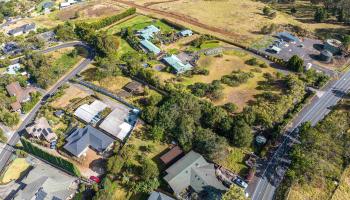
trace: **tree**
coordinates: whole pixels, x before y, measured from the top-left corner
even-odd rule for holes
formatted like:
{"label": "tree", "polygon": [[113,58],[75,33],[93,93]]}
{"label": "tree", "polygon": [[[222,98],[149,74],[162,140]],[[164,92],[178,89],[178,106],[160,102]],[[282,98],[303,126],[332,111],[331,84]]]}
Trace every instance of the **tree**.
{"label": "tree", "polygon": [[230,102],[225,104],[221,107],[224,109],[229,113],[232,114],[237,111],[238,107],[236,104]]}
{"label": "tree", "polygon": [[239,186],[232,185],[234,186],[231,186],[229,190],[223,195],[222,200],[247,200],[249,199],[245,197],[244,190],[238,187]]}
{"label": "tree", "polygon": [[326,19],[327,15],[327,14],[326,10],[322,7],[318,7],[315,12],[314,16],[314,20],[319,23],[324,21]]}
{"label": "tree", "polygon": [[117,183],[107,177],[105,179],[104,177],[102,184],[100,185],[103,185],[103,188],[99,190],[96,194],[93,199],[95,200],[108,199],[113,199],[114,196],[115,198],[115,191],[117,188]]}
{"label": "tree", "polygon": [[294,14],[297,12],[297,9],[294,7],[291,8],[291,13]]}
{"label": "tree", "polygon": [[3,58],[5,59],[0,59],[0,68],[4,68],[9,66],[11,63],[11,61],[7,58]]}
{"label": "tree", "polygon": [[142,167],[141,174],[141,178],[144,180],[149,180],[151,179],[158,178],[159,174],[159,170],[155,162],[148,158],[146,158],[142,160],[142,164],[141,169]]}
{"label": "tree", "polygon": [[162,141],[164,137],[164,129],[158,126],[152,126],[149,132],[150,132],[150,134],[153,140],[160,141]]}
{"label": "tree", "polygon": [[63,23],[65,24],[59,24],[54,30],[57,39],[64,41],[72,40],[76,38],[76,35],[74,31],[74,27],[72,23],[68,22]]}
{"label": "tree", "polygon": [[271,9],[270,7],[266,6],[263,8],[263,14],[267,16],[269,16],[270,15],[272,10]]}
{"label": "tree", "polygon": [[232,128],[231,135],[228,136],[231,143],[239,147],[247,147],[251,145],[253,139],[253,135],[251,131],[251,127],[243,120],[239,119],[240,120],[235,121]]}
{"label": "tree", "polygon": [[304,70],[304,63],[303,59],[296,55],[295,55],[291,57],[288,61],[286,65],[287,65],[287,68],[293,71],[298,72],[303,72]]}

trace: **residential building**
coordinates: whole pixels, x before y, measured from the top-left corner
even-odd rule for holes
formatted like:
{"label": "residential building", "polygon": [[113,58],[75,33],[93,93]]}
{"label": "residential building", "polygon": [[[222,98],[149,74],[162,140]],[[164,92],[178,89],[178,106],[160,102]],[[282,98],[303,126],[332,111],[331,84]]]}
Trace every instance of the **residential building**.
{"label": "residential building", "polygon": [[38,119],[34,122],[34,123],[26,128],[27,133],[32,136],[38,138],[39,138],[43,137],[48,143],[54,142],[57,140],[57,136],[52,130],[46,118],[42,117]]}
{"label": "residential building", "polygon": [[17,64],[12,64],[8,66],[6,72],[5,70],[4,74],[15,75],[16,75],[19,70],[20,70],[21,66],[19,63],[15,63]]}
{"label": "residential building", "polygon": [[193,32],[191,30],[187,29],[185,30],[183,30],[179,32],[179,35],[183,37],[192,36],[193,34]]}
{"label": "residential building", "polygon": [[128,83],[122,88],[128,92],[129,92],[135,95],[143,94],[144,92],[144,88],[142,84],[136,81],[133,81]]}
{"label": "residential building", "polygon": [[89,123],[93,124],[97,123],[100,119],[99,113],[103,111],[106,107],[107,109],[107,105],[102,102],[98,100],[95,100],[94,102],[89,105],[88,104],[84,104],[77,109],[74,113],[74,115],[83,121],[87,123]]}
{"label": "residential building", "polygon": [[2,45],[2,50],[4,54],[9,55],[14,55],[21,52],[22,50],[16,42],[9,42],[7,43]]}
{"label": "residential building", "polygon": [[170,150],[160,157],[160,160],[166,165],[167,165],[174,162],[175,161],[184,155],[184,153],[181,148],[177,145],[173,146],[172,146]]}
{"label": "residential building", "polygon": [[64,116],[65,112],[62,110],[58,110],[54,112],[54,115],[59,118],[62,118]]}
{"label": "residential building", "polygon": [[18,191],[15,195],[14,200],[32,200],[36,199],[54,200],[67,200],[72,198],[77,190],[78,184],[78,179],[63,172],[47,164],[41,163],[42,164],[36,163],[38,164],[33,165],[33,169],[29,171],[27,175],[23,179],[19,181],[19,185]]}
{"label": "residential building", "polygon": [[170,197],[169,196],[164,194],[164,193],[153,191],[149,197],[148,200],[175,200],[174,198]]}
{"label": "residential building", "polygon": [[73,131],[66,139],[66,143],[63,148],[73,155],[77,157],[80,157],[85,154],[89,147],[90,148],[94,150],[99,153],[103,153],[104,151],[108,150],[112,147],[114,140],[114,139],[108,136],[102,132],[93,127],[89,125],[88,125],[83,128],[78,128]]}
{"label": "residential building", "polygon": [[130,110],[126,108],[121,107],[117,107],[109,114],[99,126],[99,128],[105,131],[110,134],[114,137],[117,138],[122,141],[127,137],[133,128],[132,121],[133,121],[130,117]]}
{"label": "residential building", "polygon": [[189,63],[184,63],[175,55],[170,55],[172,56],[164,57],[163,60],[174,69],[174,73],[179,74],[187,71],[192,69],[194,67]]}
{"label": "residential building", "polygon": [[36,26],[35,23],[30,23],[32,24],[26,24],[24,25],[13,29],[8,32],[9,35],[16,36],[28,33],[31,31],[35,31],[36,30]]}
{"label": "residential building", "polygon": [[30,100],[30,94],[33,90],[33,88],[28,88],[24,89],[20,86],[19,82],[13,82],[5,87],[8,93],[10,96],[14,96],[16,97],[16,101],[13,103],[11,105],[13,111],[19,111],[21,108],[21,104]]}
{"label": "residential building", "polygon": [[144,49],[145,48],[148,52],[150,52],[156,55],[160,54],[161,51],[159,47],[158,49],[158,47],[148,40],[141,40],[140,43]]}
{"label": "residential building", "polygon": [[298,38],[287,32],[281,32],[277,34],[278,37],[283,40],[287,42],[300,42],[300,40]]}
{"label": "residential building", "polygon": [[159,29],[153,25],[150,25],[144,28],[145,29],[140,30],[137,32],[140,36],[141,38],[145,40],[149,40],[153,38],[155,34],[160,32],[160,29]]}
{"label": "residential building", "polygon": [[170,186],[176,195],[179,196],[188,189],[191,188],[195,192],[199,194],[203,191],[207,190],[208,188],[212,188],[221,193],[228,190],[217,177],[215,172],[215,168],[214,164],[208,162],[199,154],[193,151],[192,150],[174,164],[166,170],[167,174],[164,179]]}

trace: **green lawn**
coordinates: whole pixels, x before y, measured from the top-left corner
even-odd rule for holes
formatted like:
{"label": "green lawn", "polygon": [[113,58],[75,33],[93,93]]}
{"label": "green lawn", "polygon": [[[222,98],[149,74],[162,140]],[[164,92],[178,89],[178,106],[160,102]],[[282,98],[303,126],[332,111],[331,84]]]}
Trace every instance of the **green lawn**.
{"label": "green lawn", "polygon": [[219,41],[207,41],[203,43],[200,47],[200,49],[207,49],[220,47],[220,45]]}
{"label": "green lawn", "polygon": [[244,175],[248,172],[248,167],[245,165],[244,160],[244,159],[246,155],[244,151],[240,148],[233,147],[229,149],[230,152],[226,160],[221,161],[219,164],[230,170],[235,173],[237,173],[243,176]]}
{"label": "green lawn", "polygon": [[123,57],[121,56],[128,52],[135,52],[137,51],[133,49],[125,40],[120,38],[120,45],[118,51],[117,57],[119,58]]}
{"label": "green lawn", "polygon": [[138,15],[126,21],[116,25],[112,27],[108,30],[108,33],[110,33],[114,34],[120,32],[122,28],[132,27],[130,28],[133,30],[139,30],[145,28],[145,27],[153,24],[154,25],[160,28],[162,32],[170,32],[174,29],[168,25],[162,22],[158,19],[153,19],[149,17],[142,15]]}

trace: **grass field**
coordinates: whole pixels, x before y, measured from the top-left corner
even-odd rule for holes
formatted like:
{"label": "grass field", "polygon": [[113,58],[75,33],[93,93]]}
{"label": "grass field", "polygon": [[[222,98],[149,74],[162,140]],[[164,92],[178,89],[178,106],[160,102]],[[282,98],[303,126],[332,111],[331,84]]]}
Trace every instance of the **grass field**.
{"label": "grass field", "polygon": [[139,30],[144,28],[149,25],[154,25],[160,28],[162,32],[169,32],[173,30],[173,28],[164,23],[157,19],[153,19],[149,17],[142,15],[138,15],[126,21],[111,27],[110,29],[109,27],[108,33],[114,34],[120,32],[121,29],[124,28],[131,27],[132,30]]}
{"label": "grass field", "polygon": [[13,180],[17,180],[21,175],[21,173],[25,171],[30,165],[29,164],[25,159],[26,158],[16,158],[10,165],[6,172],[4,174],[1,180],[1,183],[7,183]]}
{"label": "grass field", "polygon": [[338,187],[334,193],[331,199],[332,200],[342,200],[349,199],[350,197],[350,167],[348,167],[343,173]]}
{"label": "grass field", "polygon": [[[218,105],[222,105],[229,102],[235,103],[238,107],[240,112],[248,102],[253,99],[255,95],[263,92],[257,89],[256,89],[259,82],[265,80],[263,76],[264,73],[274,73],[278,71],[272,67],[264,68],[260,68],[256,66],[250,66],[245,64],[245,61],[251,58],[249,55],[243,52],[235,51],[226,51],[222,57],[206,56],[201,57],[198,62],[198,67],[206,68],[210,72],[208,76],[202,75],[195,75],[192,77],[183,77],[180,83],[187,86],[198,82],[206,83],[210,83],[214,80],[220,80],[222,76],[230,74],[233,70],[240,70],[248,72],[254,69],[259,68],[262,72],[254,72],[254,77],[248,80],[248,82],[237,87],[231,87],[224,84],[223,96],[224,97],[212,103]],[[176,76],[170,73],[166,72],[157,72],[158,75],[163,82],[168,81],[175,78]]]}

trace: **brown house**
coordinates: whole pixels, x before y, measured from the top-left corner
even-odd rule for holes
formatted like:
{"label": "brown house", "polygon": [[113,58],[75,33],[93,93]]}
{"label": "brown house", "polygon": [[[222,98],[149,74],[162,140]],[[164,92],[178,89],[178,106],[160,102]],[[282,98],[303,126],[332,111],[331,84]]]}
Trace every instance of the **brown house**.
{"label": "brown house", "polygon": [[144,93],[144,88],[142,84],[138,82],[134,81],[133,81],[131,82],[130,82],[123,87],[123,89],[135,95],[139,95]]}
{"label": "brown house", "polygon": [[11,106],[12,110],[15,111],[19,111],[21,108],[21,104],[30,100],[30,93],[33,91],[32,88],[27,88],[23,89],[20,85],[19,82],[13,82],[5,87],[9,95],[11,96],[15,96],[16,98],[16,102],[12,103]]}
{"label": "brown house", "polygon": [[174,162],[178,159],[184,155],[184,153],[180,147],[176,145],[177,146],[174,146],[166,153],[160,157],[160,160],[166,165],[170,164],[168,163],[172,163]]}

